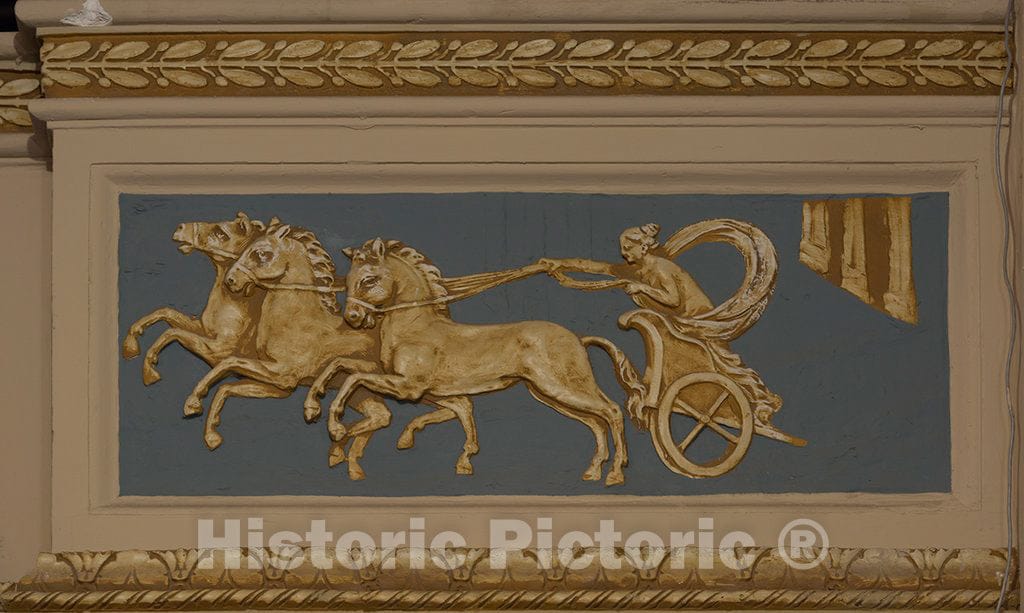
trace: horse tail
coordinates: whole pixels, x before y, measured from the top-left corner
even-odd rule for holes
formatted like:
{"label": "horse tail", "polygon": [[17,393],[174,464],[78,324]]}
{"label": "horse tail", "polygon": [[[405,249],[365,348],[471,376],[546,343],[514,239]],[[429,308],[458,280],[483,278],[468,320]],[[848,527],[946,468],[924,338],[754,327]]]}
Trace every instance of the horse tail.
{"label": "horse tail", "polygon": [[580,339],[584,346],[596,346],[607,352],[615,365],[617,379],[627,393],[626,406],[627,412],[635,426],[641,430],[647,430],[646,420],[642,416],[642,411],[647,390],[639,374],[626,355],[615,345],[605,338],[593,336],[587,336]]}

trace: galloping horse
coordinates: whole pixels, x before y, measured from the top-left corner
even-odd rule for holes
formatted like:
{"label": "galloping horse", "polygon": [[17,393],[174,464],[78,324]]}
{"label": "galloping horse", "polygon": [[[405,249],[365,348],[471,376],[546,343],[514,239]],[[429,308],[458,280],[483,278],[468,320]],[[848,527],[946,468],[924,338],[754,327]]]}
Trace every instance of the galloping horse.
{"label": "galloping horse", "polygon": [[[197,385],[185,403],[185,412],[202,412],[202,401],[214,384],[231,374],[243,376],[247,393],[233,394],[263,398],[286,398],[300,385],[308,384],[332,358],[341,355],[358,362],[365,368],[374,369],[379,358],[379,340],[376,334],[350,328],[337,314],[339,307],[335,296],[333,262],[311,232],[283,224],[253,241],[225,274],[225,285],[234,293],[247,297],[262,287],[267,290],[256,326],[253,356],[232,355],[217,363]],[[391,424],[391,413],[380,397],[366,392],[352,398],[352,406],[365,416],[351,429],[352,446],[346,457],[342,440],[332,453],[332,464],[348,459],[350,479],[361,479],[365,476],[358,462],[372,432]],[[220,442],[220,435],[216,431],[223,403],[218,405],[216,396],[206,419],[206,439]],[[441,405],[471,421],[472,406],[467,398],[449,398]],[[318,415],[306,412],[307,422],[315,421]]]}
{"label": "galloping horse", "polygon": [[[215,268],[216,278],[201,316],[197,318],[168,307],[158,309],[136,321],[130,328],[122,344],[122,354],[125,359],[132,359],[140,354],[139,339],[147,328],[163,320],[170,325],[151,346],[144,359],[142,375],[145,385],[151,385],[161,379],[156,367],[160,352],[174,341],[212,366],[230,355],[241,354],[251,347],[254,338],[255,322],[264,294],[245,296],[228,291],[223,282],[226,273],[237,257],[254,239],[264,233],[265,227],[261,221],[249,219],[245,213],[239,212],[236,219],[217,223],[199,222],[183,223],[178,226],[172,237],[182,253],[201,252],[209,257]],[[221,387],[227,393],[244,387],[239,383],[230,383]],[[273,227],[278,223],[276,218],[270,222]],[[197,414],[186,412],[186,416]]]}
{"label": "galloping horse", "polygon": [[402,400],[417,401],[427,393],[440,398],[493,392],[523,381],[532,395],[561,414],[584,423],[594,434],[596,449],[583,480],[599,480],[608,455],[607,436],[610,428],[615,450],[612,468],[605,479],[607,485],[621,484],[627,456],[622,412],[597,386],[584,343],[605,347],[617,362],[625,357],[609,348],[610,342],[596,338],[582,339],[557,324],[535,321],[490,325],[470,325],[453,322],[448,315],[446,291],[440,281],[440,272],[419,252],[397,241],[385,242],[379,238],[366,243],[362,248],[344,250],[353,263],[346,279],[347,295],[344,318],[354,327],[374,328],[380,318],[381,360],[385,374],[376,373],[344,355],[333,360],[310,389],[308,399],[315,402],[320,382],[331,380],[339,370],[350,371],[329,409],[328,427],[333,437],[337,432],[347,397],[362,388]]}

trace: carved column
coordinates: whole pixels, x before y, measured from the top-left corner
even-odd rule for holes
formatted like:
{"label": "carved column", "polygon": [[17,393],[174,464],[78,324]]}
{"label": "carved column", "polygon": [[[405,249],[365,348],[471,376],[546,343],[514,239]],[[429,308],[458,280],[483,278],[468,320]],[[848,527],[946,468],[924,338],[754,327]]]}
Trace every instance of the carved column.
{"label": "carved column", "polygon": [[884,305],[887,312],[898,318],[911,323],[916,323],[918,319],[916,294],[912,274],[912,248],[910,220],[910,198],[888,198],[885,203],[886,211],[886,222],[890,231],[889,262],[889,279],[888,288],[884,295]]}
{"label": "carved column", "polygon": [[863,199],[855,198],[849,200],[843,208],[843,226],[844,230],[841,287],[866,302],[870,302],[867,278],[865,248]]}
{"label": "carved column", "polygon": [[800,247],[800,261],[816,272],[823,275],[828,274],[831,253],[829,246],[829,228],[826,201],[805,201],[803,205],[802,236]]}

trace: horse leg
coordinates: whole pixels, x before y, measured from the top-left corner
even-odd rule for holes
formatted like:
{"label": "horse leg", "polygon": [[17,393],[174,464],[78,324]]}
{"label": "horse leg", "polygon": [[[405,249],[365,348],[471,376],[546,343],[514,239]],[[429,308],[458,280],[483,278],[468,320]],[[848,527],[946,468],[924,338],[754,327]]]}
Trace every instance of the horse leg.
{"label": "horse leg", "polygon": [[228,397],[271,398],[284,398],[290,395],[291,390],[286,390],[265,382],[249,380],[241,380],[222,384],[215,393],[205,422],[204,433],[204,440],[208,448],[212,451],[218,448],[224,440],[216,429],[220,422],[220,413]]}
{"label": "horse leg", "polygon": [[168,307],[162,307],[139,319],[129,327],[129,331],[122,344],[122,354],[125,359],[131,359],[140,355],[139,339],[147,328],[160,321],[166,321],[171,327],[181,329],[199,334],[202,330],[202,323],[198,318],[194,318]]}
{"label": "horse leg", "polygon": [[323,396],[330,381],[342,370],[349,372],[371,372],[377,369],[377,365],[369,361],[345,357],[339,357],[332,360],[320,373],[310,386],[304,402],[304,418],[306,422],[312,424],[318,420],[322,412],[320,400]]}
{"label": "horse leg", "polygon": [[160,352],[173,342],[177,342],[189,351],[209,364],[213,364],[227,355],[234,347],[224,342],[208,338],[203,334],[198,334],[174,328],[170,328],[162,333],[146,353],[143,365],[143,382],[147,386],[159,381],[161,377],[155,368],[158,362]]}
{"label": "horse leg", "polygon": [[[374,432],[391,424],[392,413],[382,399],[363,390],[358,390],[353,393],[351,403],[353,408],[363,414],[364,418],[352,426],[348,431],[345,438],[351,438],[353,442],[347,455],[349,479],[354,480],[361,480],[366,477],[359,463],[365,448]],[[345,460],[346,456],[343,451],[344,441],[340,441],[333,444],[342,446],[342,454],[339,458],[332,453],[332,458],[329,463],[332,467],[338,463]]]}
{"label": "horse leg", "polygon": [[603,465],[609,456],[607,441],[607,429],[600,419],[586,412],[579,411],[555,397],[547,395],[539,390],[531,383],[527,383],[527,388],[538,401],[552,408],[562,415],[581,422],[591,430],[595,440],[595,452],[587,469],[584,473],[582,479],[586,481],[593,481],[600,480],[603,470]]}
{"label": "horse leg", "polygon": [[436,401],[439,405],[455,413],[463,428],[466,436],[463,451],[456,464],[456,473],[460,475],[473,475],[473,468],[470,460],[479,450],[476,427],[473,415],[473,403],[467,396],[458,396]]}
{"label": "horse leg", "polygon": [[[616,485],[624,483],[624,476],[622,469],[628,460],[624,431],[624,419],[618,406],[604,395],[596,386],[596,382],[591,386],[584,386],[584,389],[563,389],[556,394],[551,394],[549,389],[545,394],[552,398],[556,398],[570,409],[582,414],[588,414],[597,418],[611,431],[615,451],[612,468],[608,473],[605,481],[606,485]],[[603,442],[606,434],[602,434]],[[593,388],[587,391],[585,387]]]}
{"label": "horse leg", "polygon": [[412,419],[403,430],[397,442],[397,448],[401,450],[409,449],[413,447],[415,443],[415,434],[430,425],[446,422],[457,418],[456,412],[451,409],[439,407],[427,413],[418,416]]}
{"label": "horse leg", "polygon": [[345,436],[346,428],[341,422],[345,406],[349,398],[356,389],[363,387],[373,392],[401,400],[418,401],[426,391],[425,386],[417,384],[412,380],[401,375],[390,374],[355,373],[349,375],[341,386],[330,406],[328,417],[328,430],[333,441],[339,441]]}
{"label": "horse leg", "polygon": [[217,363],[196,385],[186,400],[183,413],[187,417],[198,415],[202,413],[202,400],[208,394],[211,387],[222,379],[233,373],[248,378],[269,383],[281,388],[294,389],[297,383],[294,378],[272,370],[273,363],[268,364],[254,359],[231,356]]}

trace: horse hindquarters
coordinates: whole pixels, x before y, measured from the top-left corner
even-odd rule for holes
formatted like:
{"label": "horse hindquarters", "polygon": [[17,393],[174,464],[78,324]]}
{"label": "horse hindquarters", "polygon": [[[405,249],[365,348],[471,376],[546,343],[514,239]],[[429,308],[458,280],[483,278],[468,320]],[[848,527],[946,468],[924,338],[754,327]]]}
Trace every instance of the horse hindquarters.
{"label": "horse hindquarters", "polygon": [[555,324],[536,322],[526,322],[535,325],[524,336],[530,341],[522,346],[529,353],[523,357],[524,370],[523,377],[536,398],[559,412],[582,422],[590,427],[595,436],[597,448],[591,466],[584,475],[585,479],[593,478],[593,469],[600,466],[607,457],[606,439],[607,431],[611,431],[615,452],[612,469],[605,480],[608,485],[621,484],[624,479],[621,468],[628,462],[624,432],[624,420],[618,405],[609,399],[598,386],[583,342],[570,331]]}

